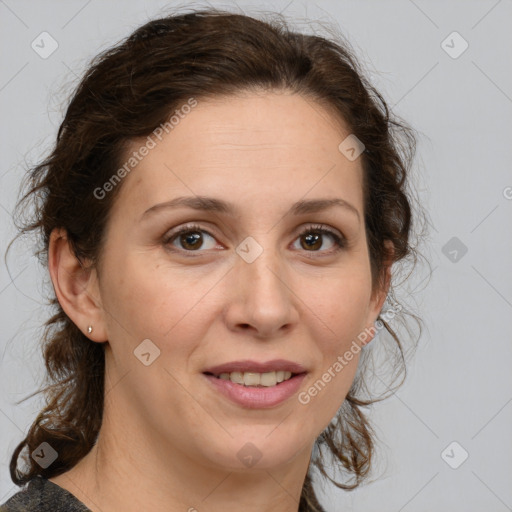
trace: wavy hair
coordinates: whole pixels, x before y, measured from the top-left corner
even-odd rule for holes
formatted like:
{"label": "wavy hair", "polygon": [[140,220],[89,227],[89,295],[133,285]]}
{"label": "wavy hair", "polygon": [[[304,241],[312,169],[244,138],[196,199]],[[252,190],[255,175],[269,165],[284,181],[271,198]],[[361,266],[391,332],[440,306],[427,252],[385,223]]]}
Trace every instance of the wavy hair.
{"label": "wavy hair", "polygon": [[[295,32],[282,16],[274,15],[265,20],[215,9],[205,9],[153,19],[124,39],[94,58],[73,93],[50,154],[26,174],[25,187],[17,204],[17,212],[32,207],[27,221],[17,223],[20,235],[31,233],[38,237],[37,257],[47,267],[49,237],[54,228],[64,228],[77,259],[99,265],[110,209],[122,186],[122,182],[100,201],[93,192],[107,182],[121,163],[125,145],[135,138],[146,136],[170,118],[176,108],[190,97],[201,98],[223,96],[251,90],[290,91],[323,106],[344,122],[366,147],[362,154],[364,211],[373,289],[380,289],[386,281],[385,262],[417,261],[418,252],[411,242],[413,219],[413,196],[409,178],[416,148],[415,131],[391,113],[385,101],[364,74],[352,48],[341,35],[331,38]],[[39,475],[49,478],[70,470],[95,444],[102,422],[104,398],[104,345],[91,342],[65,314],[54,295],[49,300],[53,315],[46,321],[42,347],[48,385],[35,393],[44,393],[46,406],[40,411],[23,440],[15,449],[10,462],[11,479],[20,486]],[[364,347],[355,380],[337,415],[318,438],[299,502],[299,512],[318,512],[323,510],[313,490],[313,466],[338,487],[351,490],[359,485],[370,471],[375,435],[364,408],[392,393],[399,376],[406,377],[406,359],[402,341],[381,312],[378,319],[392,340],[384,358],[392,371],[392,383],[386,383],[386,393],[375,396],[368,392],[373,345]],[[27,455],[46,440],[60,455],[54,463],[44,469]],[[331,477],[326,470],[326,451],[345,475],[340,483]],[[421,330],[421,320],[403,308],[395,320],[407,326],[405,315],[415,319]],[[390,255],[384,241],[391,240],[395,251]],[[395,301],[393,288],[395,273],[387,296]],[[26,464],[24,469],[17,468],[20,456]],[[379,336],[379,346],[386,342]]]}

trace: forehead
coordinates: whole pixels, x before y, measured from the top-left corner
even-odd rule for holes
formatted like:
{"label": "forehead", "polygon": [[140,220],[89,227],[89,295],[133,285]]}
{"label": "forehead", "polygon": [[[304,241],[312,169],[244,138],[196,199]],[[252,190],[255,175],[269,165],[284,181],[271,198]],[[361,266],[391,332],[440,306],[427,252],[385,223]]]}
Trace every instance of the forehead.
{"label": "forehead", "polygon": [[[177,195],[206,195],[224,198],[232,202],[240,198],[253,199],[263,202],[290,199],[293,203],[306,195],[343,196],[362,209],[362,171],[360,159],[351,162],[339,150],[339,145],[350,133],[343,121],[311,99],[288,93],[247,94],[203,100],[198,99],[196,105],[185,114],[174,117],[172,127],[158,137],[152,134],[153,146],[124,180],[122,196],[136,210],[148,207],[153,203],[168,200]],[[126,155],[126,159],[148,139],[133,141]]]}

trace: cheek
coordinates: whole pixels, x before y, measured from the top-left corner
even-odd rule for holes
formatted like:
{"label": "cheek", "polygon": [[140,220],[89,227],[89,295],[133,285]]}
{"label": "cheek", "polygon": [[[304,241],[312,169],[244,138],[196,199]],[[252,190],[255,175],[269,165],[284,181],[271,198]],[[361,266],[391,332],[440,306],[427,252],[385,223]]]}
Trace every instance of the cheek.
{"label": "cheek", "polygon": [[127,334],[134,348],[145,339],[151,339],[163,352],[171,343],[174,356],[183,349],[190,352],[194,348],[191,340],[201,339],[209,312],[208,293],[217,280],[207,274],[191,279],[190,269],[170,267],[164,263],[156,263],[142,253],[117,261],[115,265],[111,265],[103,284],[104,307],[108,314],[109,339],[114,345],[118,339],[126,345]]}
{"label": "cheek", "polygon": [[[151,326],[157,331],[165,328],[165,322],[169,330],[173,318],[169,317],[166,323],[162,317],[161,312],[163,305],[167,305],[167,312],[172,314],[172,304],[179,304],[178,298],[179,290],[164,279],[157,279],[159,270],[158,266],[141,258],[129,257],[110,262],[110,270],[107,274],[107,278],[103,287],[106,299],[105,306],[115,312],[126,322],[134,327],[138,323],[142,321],[142,325]],[[163,322],[159,325],[158,318]]]}
{"label": "cheek", "polygon": [[354,379],[356,373],[359,360],[359,353],[352,354],[350,361],[344,359],[342,351],[341,355],[329,360],[324,367],[314,374],[305,384],[303,389],[298,396],[299,407],[303,409],[306,416],[310,418],[315,418],[311,426],[315,429],[314,436],[318,436],[335,416],[342,405],[349,391]]}
{"label": "cheek", "polygon": [[367,315],[371,291],[371,282],[364,273],[345,273],[347,274],[330,280],[327,286],[317,287],[308,287],[306,282],[300,293],[302,297],[306,297],[305,304],[307,305],[310,317],[318,320],[310,325],[318,326],[319,331],[313,334],[321,345],[322,352],[330,357],[341,350],[355,338],[366,327]]}
{"label": "cheek", "polygon": [[321,418],[332,418],[344,400],[351,386],[356,373],[360,355],[360,343],[358,337],[366,327],[368,305],[370,297],[370,281],[363,275],[347,275],[332,282],[324,292],[309,293],[307,301],[310,317],[310,325],[316,326],[316,331],[311,333],[312,339],[315,339],[321,362],[315,372],[305,384],[304,393],[298,398],[301,404],[316,410]]}

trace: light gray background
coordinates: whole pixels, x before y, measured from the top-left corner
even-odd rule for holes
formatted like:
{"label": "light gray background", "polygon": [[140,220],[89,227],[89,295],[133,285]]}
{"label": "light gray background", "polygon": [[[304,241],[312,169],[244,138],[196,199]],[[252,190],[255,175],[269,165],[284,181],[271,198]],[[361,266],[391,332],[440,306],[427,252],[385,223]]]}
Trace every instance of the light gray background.
{"label": "light gray background", "polygon": [[[380,439],[374,482],[348,493],[325,484],[322,500],[329,511],[403,512],[497,512],[512,510],[512,389],[511,385],[512,239],[512,30],[512,0],[452,1],[265,1],[237,2],[246,13],[257,13],[260,8],[280,11],[296,20],[313,19],[337,23],[355,47],[370,76],[391,106],[420,133],[417,162],[417,190],[432,219],[430,246],[423,248],[433,271],[431,281],[425,280],[429,268],[418,266],[414,296],[405,297],[427,324],[405,384],[395,395],[374,408],[373,417]],[[1,111],[0,222],[2,255],[13,234],[11,215],[24,167],[45,154],[54,140],[73,78],[81,75],[89,59],[174,2],[152,1],[28,1],[0,0],[0,105]],[[18,490],[7,473],[10,456],[42,406],[40,396],[18,405],[14,403],[40,386],[44,373],[37,340],[47,313],[41,306],[43,273],[28,248],[19,243],[9,259],[11,276],[2,261],[0,268],[1,356],[0,439],[0,503]],[[44,60],[30,46],[42,31],[48,31],[60,46],[51,56]],[[440,44],[455,30],[470,44],[459,58],[450,57]],[[455,263],[442,250],[453,236],[467,247],[467,253]],[[470,457],[457,469],[452,469],[440,455],[453,440],[461,446],[447,452],[453,465],[465,449]],[[233,2],[212,2],[216,6],[237,8]],[[447,42],[457,52],[461,41]]]}

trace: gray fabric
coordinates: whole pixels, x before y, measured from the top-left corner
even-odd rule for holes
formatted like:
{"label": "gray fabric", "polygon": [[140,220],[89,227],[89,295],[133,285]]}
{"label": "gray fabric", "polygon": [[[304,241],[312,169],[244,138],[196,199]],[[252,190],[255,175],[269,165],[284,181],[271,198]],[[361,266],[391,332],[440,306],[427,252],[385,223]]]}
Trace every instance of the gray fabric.
{"label": "gray fabric", "polygon": [[26,484],[26,486],[8,499],[4,504],[0,505],[0,512],[92,512],[72,494],[66,490],[43,477],[35,477]]}

